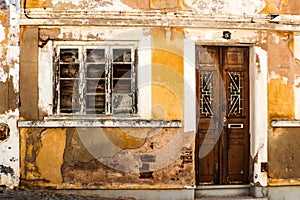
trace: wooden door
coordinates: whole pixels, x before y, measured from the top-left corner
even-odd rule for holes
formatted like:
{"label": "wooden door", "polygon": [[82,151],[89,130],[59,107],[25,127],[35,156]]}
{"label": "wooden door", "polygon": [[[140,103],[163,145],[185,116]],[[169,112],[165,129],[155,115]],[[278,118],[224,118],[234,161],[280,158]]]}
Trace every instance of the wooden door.
{"label": "wooden door", "polygon": [[244,184],[248,182],[249,170],[249,91],[248,87],[249,77],[249,47],[229,47],[207,46],[196,46],[196,70],[197,92],[197,108],[198,129],[196,139],[196,175],[198,184]]}

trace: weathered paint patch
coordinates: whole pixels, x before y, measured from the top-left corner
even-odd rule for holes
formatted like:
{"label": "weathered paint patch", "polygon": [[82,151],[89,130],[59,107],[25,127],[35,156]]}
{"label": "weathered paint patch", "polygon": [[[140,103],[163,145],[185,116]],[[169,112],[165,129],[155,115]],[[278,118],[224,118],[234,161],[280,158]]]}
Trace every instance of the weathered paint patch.
{"label": "weathered paint patch", "polygon": [[146,139],[148,135],[148,131],[146,131],[146,129],[139,130],[135,129],[131,129],[127,128],[128,129],[114,128],[105,128],[107,129],[102,129],[103,131],[110,141],[118,147],[122,149],[131,149],[140,147],[144,144]]}
{"label": "weathered paint patch", "polygon": [[53,102],[53,92],[52,88],[53,82],[53,70],[52,65],[53,67],[52,59],[48,59],[53,57],[53,52],[52,48],[53,42],[49,41],[43,48],[39,48],[39,58],[38,77],[38,81],[39,93],[38,104],[40,115],[47,115],[52,114]]}
{"label": "weathered paint patch", "polygon": [[0,141],[2,142],[8,139],[10,131],[9,127],[8,125],[4,123],[0,123]]}
{"label": "weathered paint patch", "polygon": [[278,3],[273,1],[273,0],[265,0],[266,5],[265,5],[264,9],[259,12],[262,14],[282,14],[285,12],[281,10],[283,9],[279,7],[281,6],[277,4]]}
{"label": "weathered paint patch", "polygon": [[[130,3],[127,1],[124,2],[120,0],[106,0],[102,1],[97,0],[93,1],[77,0],[76,1],[70,0],[62,0],[64,1],[56,0],[52,0],[53,9],[60,10],[72,9],[73,10],[80,10],[107,11],[126,11],[133,10],[133,8],[141,6],[141,7],[145,6],[145,4],[141,2],[137,3],[132,2]],[[128,5],[125,4],[128,3]]]}
{"label": "weathered paint patch", "polygon": [[166,1],[156,0],[150,0],[150,5],[151,9],[173,9],[177,7],[178,6],[177,4],[177,0],[170,0]]}
{"label": "weathered paint patch", "polygon": [[10,5],[6,2],[8,1],[2,0],[0,2],[0,10],[7,9],[9,6]]}
{"label": "weathered paint patch", "polygon": [[14,171],[13,168],[12,168],[9,166],[0,165],[0,173],[5,174],[3,175],[8,175],[13,176],[14,175]]}
{"label": "weathered paint patch", "polygon": [[300,62],[300,35],[299,33],[295,33],[294,38],[294,54],[295,58],[299,60]]}
{"label": "weathered paint patch", "polygon": [[184,37],[181,30],[171,29],[158,29],[153,29],[152,36],[152,105],[152,113],[153,119],[157,119],[172,120],[178,119],[179,120],[183,118],[183,107],[184,84],[183,65],[184,43]]}
{"label": "weathered paint patch", "polygon": [[284,180],[291,179],[289,180],[298,179],[300,172],[300,148],[299,150],[300,142],[299,134],[300,128],[277,128],[273,130],[272,134],[269,134],[269,173],[268,173],[270,181],[275,184],[277,180],[283,179]]}
{"label": "weathered paint patch", "polygon": [[36,160],[36,164],[41,178],[51,182],[54,183],[60,183],[63,181],[61,172],[61,168],[63,163],[63,158],[66,142],[66,134],[65,130],[57,129],[47,129],[47,130],[41,133],[41,146],[37,153]]}
{"label": "weathered paint patch", "polygon": [[52,6],[52,1],[42,0],[26,0],[26,5],[25,5],[26,7],[25,8],[27,9],[30,8],[28,9],[33,8],[51,8]]}
{"label": "weathered paint patch", "polygon": [[1,23],[0,26],[0,42],[2,42],[6,37],[5,29],[2,25]]}
{"label": "weathered paint patch", "polygon": [[208,41],[212,41],[215,43],[255,43],[260,40],[259,36],[259,32],[257,31],[243,30],[235,30],[227,29],[227,31],[231,32],[231,39],[229,40],[222,38],[223,32],[223,30],[211,29],[209,31],[202,29],[185,29],[184,31],[186,37],[196,42],[201,43],[207,43]]}
{"label": "weathered paint patch", "polygon": [[0,81],[4,83],[7,81],[8,77],[8,73],[3,70],[5,69],[1,68],[0,69]]}
{"label": "weathered paint patch", "polygon": [[294,83],[295,75],[296,75],[300,74],[300,67],[299,69],[300,64],[294,56],[295,47],[294,49],[295,44],[294,37],[294,33],[292,32],[274,32],[270,31],[269,33],[268,31],[267,42],[267,49],[269,54],[268,58],[269,68],[269,72],[275,72],[278,76],[282,77],[286,77],[288,86],[289,85],[293,85]]}
{"label": "weathered paint patch", "polygon": [[268,85],[268,104],[269,116],[269,120],[276,119],[294,119],[295,114],[294,109],[294,87],[283,82],[283,78],[276,78],[274,79],[270,79]]}
{"label": "weathered paint patch", "polygon": [[149,0],[141,0],[137,1],[127,0],[121,0],[121,2],[130,7],[134,9],[144,9],[148,10],[150,9],[150,5]]}
{"label": "weathered paint patch", "polygon": [[300,77],[299,75],[295,77],[294,86],[295,102],[295,118],[296,120],[300,120]]}
{"label": "weathered paint patch", "polygon": [[299,13],[300,3],[299,1],[289,0],[280,0],[282,1],[274,0],[265,0],[266,5],[262,11],[259,13],[266,14],[289,14],[298,15]]}
{"label": "weathered paint patch", "polygon": [[19,137],[17,125],[17,121],[19,117],[19,112],[20,111],[17,110],[13,111],[9,111],[4,114],[0,115],[0,123],[2,123],[7,124],[10,130],[9,132],[10,136],[4,141],[0,143],[0,150],[1,154],[0,159],[0,185],[5,185],[11,188],[18,186],[19,182],[19,175],[20,171],[19,166]]}
{"label": "weathered paint patch", "polygon": [[253,14],[257,13],[263,9],[265,4],[264,0],[241,0],[243,1],[237,0],[233,1],[219,0],[204,0],[200,1],[196,0],[184,0],[185,4],[196,13],[209,14],[233,14],[238,15],[249,14]]}

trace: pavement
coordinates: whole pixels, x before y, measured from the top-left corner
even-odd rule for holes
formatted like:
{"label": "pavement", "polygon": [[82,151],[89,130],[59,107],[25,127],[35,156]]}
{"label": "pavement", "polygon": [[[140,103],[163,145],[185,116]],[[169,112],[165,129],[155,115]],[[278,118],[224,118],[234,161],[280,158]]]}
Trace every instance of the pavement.
{"label": "pavement", "polygon": [[60,194],[53,192],[55,191],[43,190],[29,190],[13,189],[0,188],[0,199],[7,200],[135,200],[131,198],[117,198],[119,199],[102,197],[88,196],[84,196],[72,194]]}

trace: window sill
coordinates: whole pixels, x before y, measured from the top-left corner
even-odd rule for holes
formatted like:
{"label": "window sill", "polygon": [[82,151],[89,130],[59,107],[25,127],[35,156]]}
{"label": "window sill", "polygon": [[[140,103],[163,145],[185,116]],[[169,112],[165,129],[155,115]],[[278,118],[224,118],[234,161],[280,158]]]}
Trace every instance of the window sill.
{"label": "window sill", "polygon": [[300,120],[274,120],[271,122],[271,126],[274,128],[286,127],[293,128],[300,128]]}
{"label": "window sill", "polygon": [[39,121],[18,121],[18,128],[56,128],[54,127],[62,128],[69,128],[73,127],[80,128],[84,128],[91,127],[89,128],[100,127],[113,127],[118,128],[116,127],[127,128],[178,128],[182,127],[182,121],[178,120],[167,121],[159,120],[149,120],[134,118],[127,119],[125,118],[118,118],[96,119],[90,118],[86,119],[63,118],[59,119],[47,119]]}

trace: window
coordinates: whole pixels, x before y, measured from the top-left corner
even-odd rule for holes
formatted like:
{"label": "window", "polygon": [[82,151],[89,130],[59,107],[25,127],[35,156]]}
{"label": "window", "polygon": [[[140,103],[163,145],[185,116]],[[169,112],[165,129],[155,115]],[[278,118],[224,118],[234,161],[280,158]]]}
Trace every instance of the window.
{"label": "window", "polygon": [[89,46],[85,45],[79,46],[58,46],[56,50],[55,69],[56,70],[55,83],[54,113],[59,114],[74,114],[78,115],[95,114],[109,115],[116,114],[134,114],[137,112],[136,93],[135,44],[129,44],[123,45],[115,44],[108,44],[106,45],[99,45]]}

